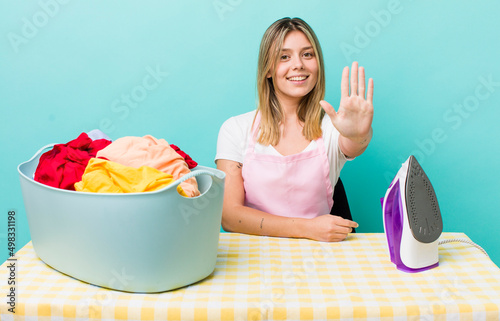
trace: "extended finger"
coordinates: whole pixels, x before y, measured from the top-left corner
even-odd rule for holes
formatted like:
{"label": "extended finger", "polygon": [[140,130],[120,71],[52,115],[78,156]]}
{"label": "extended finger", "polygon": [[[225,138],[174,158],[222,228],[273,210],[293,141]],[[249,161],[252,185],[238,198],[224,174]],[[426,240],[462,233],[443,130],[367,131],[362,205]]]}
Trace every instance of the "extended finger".
{"label": "extended finger", "polygon": [[351,87],[350,94],[351,96],[356,95],[358,95],[358,64],[357,62],[353,62],[351,70]]}
{"label": "extended finger", "polygon": [[321,106],[325,111],[325,113],[329,115],[331,118],[335,118],[336,116],[336,112],[332,105],[327,102],[328,101],[322,100],[319,102]]}
{"label": "extended finger", "polygon": [[369,102],[373,104],[373,100],[374,86],[374,82],[372,78],[370,78],[368,82],[368,86],[367,99]]}
{"label": "extended finger", "polygon": [[349,67],[346,66],[343,70],[342,76],[341,87],[341,98],[350,96],[349,95]]}
{"label": "extended finger", "polygon": [[359,96],[365,99],[365,72],[363,67],[359,67],[359,79],[358,83],[359,91]]}
{"label": "extended finger", "polygon": [[344,227],[355,228],[359,227],[359,224],[354,221],[346,219],[342,219],[336,224]]}

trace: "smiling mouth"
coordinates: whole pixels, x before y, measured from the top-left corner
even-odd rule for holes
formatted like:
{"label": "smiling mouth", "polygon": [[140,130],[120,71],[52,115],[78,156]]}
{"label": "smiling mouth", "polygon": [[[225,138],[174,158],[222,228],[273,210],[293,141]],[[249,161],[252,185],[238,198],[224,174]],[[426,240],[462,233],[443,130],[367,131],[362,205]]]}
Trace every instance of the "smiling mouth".
{"label": "smiling mouth", "polygon": [[308,78],[310,76],[295,76],[287,78],[287,80],[292,81],[302,81]]}

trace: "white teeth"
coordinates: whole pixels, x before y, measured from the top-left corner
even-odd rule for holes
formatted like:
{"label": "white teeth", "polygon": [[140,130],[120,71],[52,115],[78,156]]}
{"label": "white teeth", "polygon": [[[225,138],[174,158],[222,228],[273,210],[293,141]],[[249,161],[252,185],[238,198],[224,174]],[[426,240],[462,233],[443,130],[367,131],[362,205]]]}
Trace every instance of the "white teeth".
{"label": "white teeth", "polygon": [[308,77],[304,76],[294,76],[296,77],[292,77],[288,78],[289,80],[294,81],[301,81],[306,79]]}

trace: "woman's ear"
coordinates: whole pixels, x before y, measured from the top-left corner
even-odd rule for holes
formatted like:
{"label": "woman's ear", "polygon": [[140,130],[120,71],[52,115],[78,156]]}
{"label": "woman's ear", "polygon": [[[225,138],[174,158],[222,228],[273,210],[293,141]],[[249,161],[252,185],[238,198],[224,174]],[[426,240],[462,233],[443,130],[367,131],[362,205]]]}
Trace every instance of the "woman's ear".
{"label": "woman's ear", "polygon": [[270,72],[268,72],[266,76],[268,78],[272,78],[272,76]]}

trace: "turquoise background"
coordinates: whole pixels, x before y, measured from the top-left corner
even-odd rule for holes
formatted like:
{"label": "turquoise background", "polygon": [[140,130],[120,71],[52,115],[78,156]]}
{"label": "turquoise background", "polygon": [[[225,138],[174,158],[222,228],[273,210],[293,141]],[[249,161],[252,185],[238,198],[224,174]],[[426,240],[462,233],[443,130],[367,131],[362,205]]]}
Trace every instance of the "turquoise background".
{"label": "turquoise background", "polygon": [[327,81],[327,100],[336,107],[339,101],[341,70],[356,59],[375,81],[374,138],[365,154],[344,167],[341,176],[345,184],[354,218],[360,225],[358,232],[383,232],[380,199],[403,161],[411,154],[415,155],[435,186],[446,232],[463,232],[485,248],[496,264],[500,264],[500,250],[498,246],[499,209],[500,105],[500,44],[498,40],[500,3],[496,1],[317,1],[265,1],[231,0],[209,1],[12,1],[0,0],[0,126],[2,141],[0,211],[0,258],[2,262],[7,258],[6,234],[8,210],[15,210],[17,219],[17,248],[24,246],[30,238],[16,166],[29,158],[42,146],[49,143],[64,143],[75,138],[82,132],[101,127],[114,139],[130,135],[140,136],[149,134],[180,146],[202,165],[213,167],[219,127],[227,118],[254,109],[256,97],[255,83],[258,48],[262,34],[272,22],[285,16],[299,16],[310,24],[319,37],[325,57]]}

